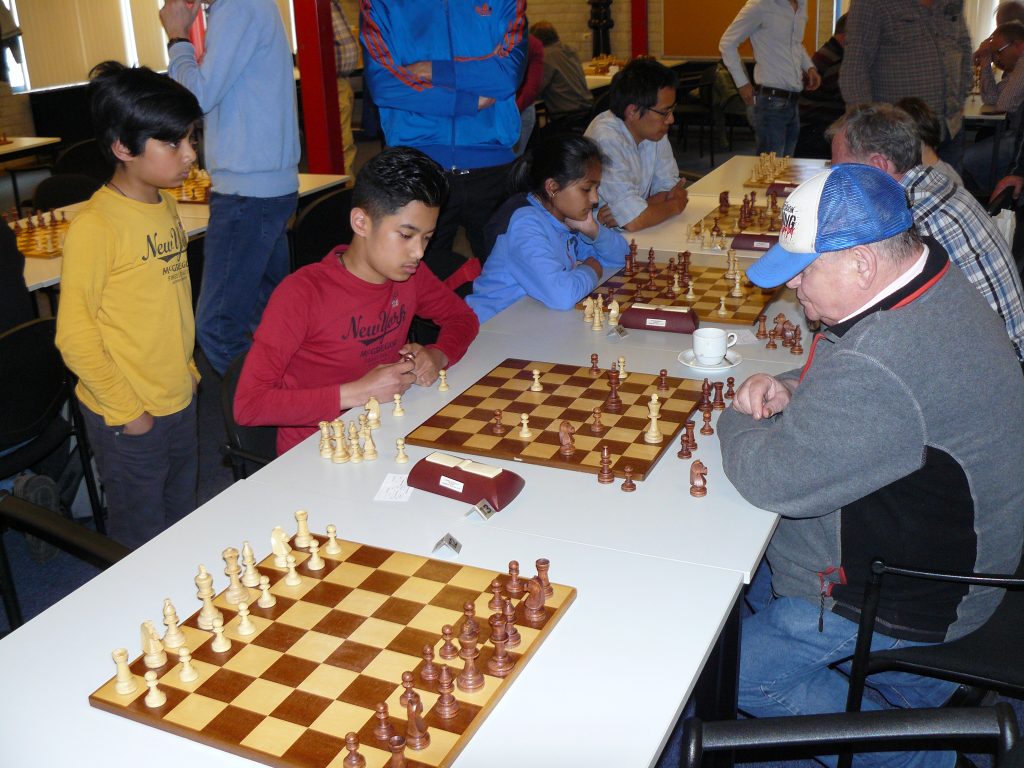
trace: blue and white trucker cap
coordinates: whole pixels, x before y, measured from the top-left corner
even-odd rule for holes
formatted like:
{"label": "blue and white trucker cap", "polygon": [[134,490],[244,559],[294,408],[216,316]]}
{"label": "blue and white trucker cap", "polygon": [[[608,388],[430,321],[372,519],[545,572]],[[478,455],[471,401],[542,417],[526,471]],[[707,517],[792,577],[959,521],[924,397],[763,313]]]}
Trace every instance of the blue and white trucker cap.
{"label": "blue and white trucker cap", "polygon": [[913,219],[904,190],[901,185],[881,170],[869,165],[848,163],[836,165],[803,183],[789,195],[783,206],[779,241],[746,271],[747,278],[756,285],[767,288],[785,283],[802,271],[823,253],[842,250],[887,239],[911,228]]}

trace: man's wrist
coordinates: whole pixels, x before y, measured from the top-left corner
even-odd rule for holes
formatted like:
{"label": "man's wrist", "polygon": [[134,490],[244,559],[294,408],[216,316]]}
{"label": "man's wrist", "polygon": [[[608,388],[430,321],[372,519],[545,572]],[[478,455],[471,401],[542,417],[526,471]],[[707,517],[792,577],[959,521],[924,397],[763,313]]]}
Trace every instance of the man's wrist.
{"label": "man's wrist", "polygon": [[191,44],[191,40],[187,36],[183,35],[170,35],[166,46],[169,52],[172,46],[178,43],[187,43]]}

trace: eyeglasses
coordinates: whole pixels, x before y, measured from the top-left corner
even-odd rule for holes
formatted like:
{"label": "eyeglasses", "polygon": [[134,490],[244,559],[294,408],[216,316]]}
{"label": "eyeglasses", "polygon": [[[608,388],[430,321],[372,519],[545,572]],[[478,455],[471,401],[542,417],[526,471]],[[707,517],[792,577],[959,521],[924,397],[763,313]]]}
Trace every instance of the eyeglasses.
{"label": "eyeglasses", "polygon": [[994,54],[998,54],[1000,53],[1013,44],[1012,42],[1008,42],[994,51]]}
{"label": "eyeglasses", "polygon": [[661,110],[654,107],[647,108],[647,111],[658,115],[664,120],[669,119],[673,114],[674,109],[676,105],[674,104],[665,110]]}

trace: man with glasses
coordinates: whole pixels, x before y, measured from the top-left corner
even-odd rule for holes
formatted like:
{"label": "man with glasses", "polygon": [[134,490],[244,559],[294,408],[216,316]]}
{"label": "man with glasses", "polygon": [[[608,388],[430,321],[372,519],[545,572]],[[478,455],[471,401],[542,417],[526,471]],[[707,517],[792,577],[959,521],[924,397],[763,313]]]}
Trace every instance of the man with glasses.
{"label": "man with glasses", "polygon": [[[798,102],[802,90],[813,91],[820,86],[821,78],[802,42],[807,19],[806,0],[748,0],[722,36],[719,48],[723,61],[731,74],[748,111],[748,118],[755,129],[757,153],[774,152],[781,156],[793,156],[800,129]],[[740,44],[747,39],[752,43],[756,62],[754,72],[756,86],[751,83],[738,51]]]}
{"label": "man with glasses", "polygon": [[[1024,26],[1016,21],[998,26],[990,38],[981,45],[975,55],[980,69],[981,94],[983,103],[1007,114],[1007,124],[1000,140],[996,171],[1002,174],[1013,159],[1022,106],[1024,106],[1024,65],[1018,66],[1019,59],[1024,51]],[[965,181],[972,190],[986,193],[991,190],[996,180],[991,177],[991,161],[995,136],[989,136],[981,140],[976,141],[965,150],[964,163]],[[993,68],[1001,70],[1003,74],[998,83]]]}
{"label": "man with glasses", "polygon": [[613,79],[608,110],[594,118],[584,135],[597,143],[606,159],[603,165],[598,219],[604,226],[621,228],[631,232],[655,225],[681,212],[686,207],[687,195],[667,135],[672,122],[676,99],[677,78],[673,72],[653,59],[639,58],[631,62]]}

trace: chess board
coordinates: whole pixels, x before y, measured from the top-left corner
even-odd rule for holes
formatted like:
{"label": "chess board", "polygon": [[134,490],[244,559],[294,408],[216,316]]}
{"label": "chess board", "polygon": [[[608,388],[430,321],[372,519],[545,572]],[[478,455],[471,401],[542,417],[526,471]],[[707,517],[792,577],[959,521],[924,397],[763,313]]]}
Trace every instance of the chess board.
{"label": "chess board", "polygon": [[782,187],[795,187],[820,173],[825,169],[820,161],[792,158],[787,158],[788,162],[776,169],[772,169],[767,162],[764,169],[768,172],[758,176],[754,174],[744,182],[744,186],[749,188],[766,189],[773,185],[778,185]]}
{"label": "chess board", "polygon": [[192,169],[187,179],[179,186],[166,190],[174,196],[178,203],[209,204],[212,181],[208,171]]}
{"label": "chess board", "polygon": [[[620,414],[602,413],[603,434],[593,434],[588,426],[593,420],[593,409],[603,405],[609,393],[608,373],[592,374],[589,367],[508,358],[406,436],[406,443],[453,453],[470,454],[598,474],[603,445],[609,446],[612,472],[621,479],[625,465],[633,466],[633,479],[642,481],[669,447],[674,454],[673,441],[696,408],[701,396],[701,382],[667,376],[668,391],[658,391],[659,376],[629,371],[618,392],[623,404]],[[652,394],[657,394],[661,403],[659,426],[664,438],[657,444],[646,444],[643,438],[649,422],[647,405]],[[560,454],[559,428],[564,419],[575,427],[574,454],[568,458]],[[490,428],[495,408],[503,411],[503,424],[509,428],[503,436],[494,435]],[[520,415],[528,414],[531,438],[519,437]],[[541,371],[542,392],[530,392],[534,369]]]}
{"label": "chess board", "polygon": [[[733,289],[733,280],[726,279],[726,267],[690,266],[689,270],[696,299],[688,301],[679,293],[673,298],[668,296],[670,281],[666,264],[655,264],[654,289],[647,289],[648,281],[647,264],[638,262],[635,275],[629,278],[619,271],[597,288],[596,294],[602,294],[606,308],[613,299],[619,302],[621,312],[634,302],[663,306],[691,307],[702,321],[720,324],[752,325],[784,286],[764,290],[742,279],[740,283],[745,295],[741,298],[731,298],[728,293]],[[719,314],[721,296],[725,296],[726,315]]]}
{"label": "chess board", "polygon": [[[412,671],[431,741],[424,750],[405,749],[406,766],[449,766],[532,657],[575,598],[576,589],[553,583],[554,595],[545,599],[544,618],[532,624],[523,619],[523,601],[516,607],[521,644],[508,650],[516,665],[503,679],[487,674],[486,665],[494,650],[487,639],[491,581],[506,574],[339,540],[343,550],[335,556],[319,550],[326,563],[321,571],[308,570],[308,552],[294,550],[303,584],[292,588],[282,582],[286,571],[275,567],[271,555],[256,566],[270,578],[277,605],[266,609],[256,606],[259,589],[250,589],[251,618],[257,628],[255,635],[239,636],[237,610],[219,594],[214,603],[222,612],[232,648],[220,654],[210,649],[213,634],[198,628],[197,613],[181,623],[199,678],[186,684],[178,679],[176,652],[168,651],[168,664],[155,670],[168,700],[158,708],[147,707],[142,656],[129,665],[140,686],[134,694],[122,695],[115,692],[113,677],[88,697],[92,706],[268,765],[309,768],[340,768],[346,754],[344,735],[355,731],[368,768],[384,767],[392,755],[374,733],[376,704],[386,701],[396,734],[406,734],[406,707],[399,705],[402,672]],[[462,659],[445,661],[436,654],[441,645],[440,627],[450,623],[458,636],[465,602],[474,601],[480,630],[478,669],[484,673],[485,686],[469,694],[455,688],[459,711],[452,719],[441,719],[433,709],[439,697],[437,681],[427,682],[420,677],[424,644],[435,645],[435,666],[447,662],[454,676],[462,670]]]}
{"label": "chess board", "polygon": [[19,251],[27,258],[50,259],[61,256],[65,234],[70,223],[63,215],[59,218],[51,212],[47,214],[40,213],[23,221],[16,222],[13,228],[15,233]]}
{"label": "chess board", "polygon": [[[715,206],[701,221],[704,231],[710,234],[716,225],[721,231],[721,238],[733,238],[730,247],[740,250],[767,250],[779,240],[779,222],[781,218],[781,204],[775,213],[773,222],[772,213],[765,200],[760,200],[754,205],[757,213],[747,227],[742,229],[738,227],[741,205],[731,203],[727,212],[722,214],[720,206]],[[704,242],[696,241],[692,232],[687,242]],[[760,214],[764,211],[764,224],[760,223]],[[714,238],[709,238],[709,248]]]}

